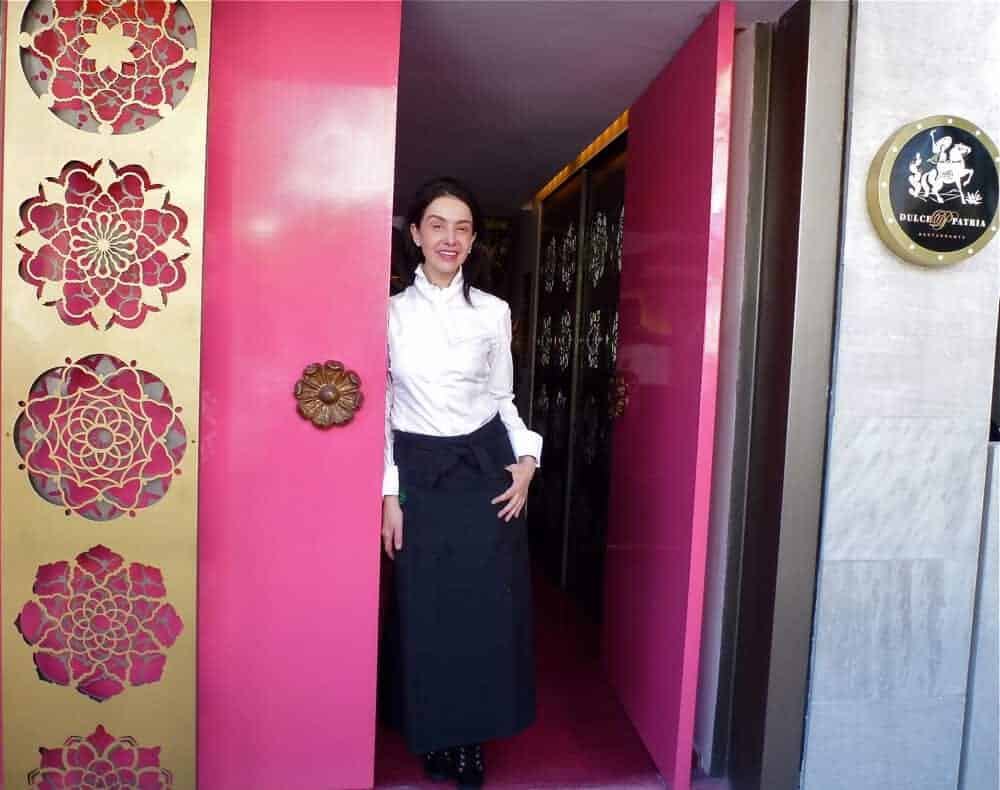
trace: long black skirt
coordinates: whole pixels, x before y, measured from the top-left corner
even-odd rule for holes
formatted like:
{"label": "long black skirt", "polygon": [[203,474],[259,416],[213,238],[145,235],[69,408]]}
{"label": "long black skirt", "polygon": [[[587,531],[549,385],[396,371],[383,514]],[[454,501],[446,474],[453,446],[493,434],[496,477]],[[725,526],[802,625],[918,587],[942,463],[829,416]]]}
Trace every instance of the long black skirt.
{"label": "long black skirt", "polygon": [[401,728],[411,751],[417,754],[512,735],[534,722],[535,694],[528,551],[524,516],[506,522],[496,516],[501,507],[490,501],[509,486],[512,478],[504,467],[516,461],[505,429],[499,417],[473,433],[462,437],[437,437],[395,432],[394,453],[400,476],[400,497],[403,513],[403,549],[395,557],[396,615],[388,624],[390,687],[390,720]]}

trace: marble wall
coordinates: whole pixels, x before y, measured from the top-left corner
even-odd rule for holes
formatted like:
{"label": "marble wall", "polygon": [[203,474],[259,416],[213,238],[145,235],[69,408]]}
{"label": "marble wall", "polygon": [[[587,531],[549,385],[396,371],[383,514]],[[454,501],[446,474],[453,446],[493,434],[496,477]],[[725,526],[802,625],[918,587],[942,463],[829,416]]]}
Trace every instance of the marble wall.
{"label": "marble wall", "polygon": [[1000,138],[1000,19],[995,2],[884,2],[862,0],[857,4],[849,137],[847,194],[824,510],[802,786],[804,790],[945,790],[958,787],[987,461],[987,445],[1000,298],[1000,241],[961,265],[927,270],[900,261],[878,239],[867,214],[865,188],[868,168],[882,142],[903,124],[927,115],[953,113],[979,124],[996,140]]}
{"label": "marble wall", "polygon": [[998,542],[1000,538],[1000,442],[990,445],[989,472],[981,549],[981,561],[967,699],[965,734],[960,790],[996,790],[1000,785],[1000,680],[1000,657],[998,653],[998,610],[1000,603],[998,588]]}

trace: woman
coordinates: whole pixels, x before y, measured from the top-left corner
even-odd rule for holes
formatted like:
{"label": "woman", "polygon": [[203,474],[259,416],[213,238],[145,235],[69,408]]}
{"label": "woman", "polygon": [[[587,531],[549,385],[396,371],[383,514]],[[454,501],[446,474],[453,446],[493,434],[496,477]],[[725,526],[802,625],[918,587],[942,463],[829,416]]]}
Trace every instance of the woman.
{"label": "woman", "polygon": [[412,284],[389,301],[389,384],[387,402],[382,538],[385,551],[395,561],[399,630],[395,685],[399,690],[400,722],[410,750],[424,756],[426,772],[434,779],[456,778],[460,787],[478,787],[484,780],[481,742],[514,734],[533,722],[535,704],[527,547],[523,510],[541,451],[542,438],[526,428],[513,405],[510,310],[505,302],[473,287],[482,262],[475,235],[483,226],[477,202],[464,185],[443,177],[422,186],[408,215],[407,251],[418,264]]}

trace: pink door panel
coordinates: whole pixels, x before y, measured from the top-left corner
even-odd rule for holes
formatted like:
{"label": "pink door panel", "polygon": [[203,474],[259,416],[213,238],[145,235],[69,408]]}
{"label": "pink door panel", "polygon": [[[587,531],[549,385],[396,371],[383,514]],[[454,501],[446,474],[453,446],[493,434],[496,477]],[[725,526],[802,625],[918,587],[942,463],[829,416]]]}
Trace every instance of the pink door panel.
{"label": "pink door panel", "polygon": [[[216,2],[209,112],[202,391],[199,631],[199,786],[213,790],[366,787],[372,784],[385,337],[400,16],[399,2],[351,3]],[[292,388],[308,363],[337,359],[361,376],[365,402],[352,423],[324,431],[298,416]]]}
{"label": "pink door panel", "polygon": [[624,705],[670,788],[689,788],[709,508],[722,285],[734,8],[726,1],[711,14],[631,108],[626,183],[624,257],[621,281],[618,369],[630,387],[630,402],[614,428],[613,474],[606,570],[604,649],[610,677]]}

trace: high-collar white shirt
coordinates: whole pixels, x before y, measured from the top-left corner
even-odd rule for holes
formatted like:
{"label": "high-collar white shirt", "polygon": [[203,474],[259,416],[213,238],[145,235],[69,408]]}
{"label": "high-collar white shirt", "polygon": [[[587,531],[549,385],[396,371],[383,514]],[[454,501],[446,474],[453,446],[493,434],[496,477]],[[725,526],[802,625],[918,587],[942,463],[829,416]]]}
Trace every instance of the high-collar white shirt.
{"label": "high-collar white shirt", "polygon": [[474,288],[470,292],[471,305],[464,299],[461,268],[445,289],[432,284],[419,266],[412,285],[390,299],[388,331],[389,365],[385,428],[385,470],[382,494],[399,494],[398,470],[393,457],[393,430],[437,436],[458,436],[468,434],[485,425],[499,413],[516,457],[531,456],[541,461],[542,436],[527,429],[513,402],[513,364],[511,352],[511,315],[507,302]]}

